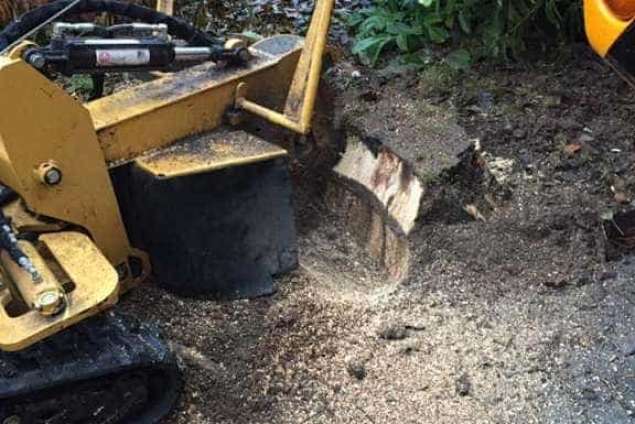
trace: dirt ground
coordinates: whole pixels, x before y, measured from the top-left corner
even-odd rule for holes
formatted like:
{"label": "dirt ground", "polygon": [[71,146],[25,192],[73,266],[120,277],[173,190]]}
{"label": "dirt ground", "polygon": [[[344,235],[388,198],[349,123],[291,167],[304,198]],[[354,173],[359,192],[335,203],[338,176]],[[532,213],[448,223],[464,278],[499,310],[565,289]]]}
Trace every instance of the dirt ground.
{"label": "dirt ground", "polygon": [[[296,206],[301,260],[298,270],[277,279],[277,292],[270,297],[230,302],[179,298],[149,283],[124,298],[118,309],[157,325],[178,356],[184,373],[184,388],[179,404],[164,424],[475,423],[626,423],[635,422],[635,258],[607,261],[600,217],[606,213],[635,206],[635,93],[584,46],[575,46],[554,62],[507,66],[480,66],[459,75],[437,66],[417,71],[391,66],[374,71],[360,66],[344,55],[328,73],[338,95],[337,122],[346,131],[346,114],[380,113],[383,136],[410,152],[429,152],[433,148],[420,133],[442,135],[437,113],[469,142],[506,165],[496,203],[484,201],[483,189],[461,165],[441,174],[419,174],[433,186],[436,201],[418,221],[411,238],[413,258],[409,278],[396,284],[360,249],[342,221],[330,211],[323,198],[303,195],[305,187],[297,187]],[[271,33],[304,28],[310,9],[300,9],[298,0],[281,1],[255,0],[235,14],[197,8],[195,2],[185,2],[179,13],[216,32],[233,31],[247,22],[259,21],[246,29]],[[340,20],[332,37],[341,43],[350,41]],[[366,0],[341,0],[340,7],[362,7]],[[466,204],[476,204],[484,219],[465,211]],[[210,2],[225,10],[228,2]]]}
{"label": "dirt ground", "polygon": [[[399,102],[426,103],[450,112],[457,124],[491,156],[513,160],[505,185],[509,195],[480,221],[463,210],[474,189],[460,172],[442,176],[435,182],[445,200],[419,220],[415,233],[415,258],[410,277],[402,284],[392,284],[360,249],[319,198],[310,201],[298,195],[301,261],[300,269],[277,280],[278,292],[270,297],[226,303],[178,298],[151,285],[134,292],[122,303],[122,309],[158,324],[181,359],[186,383],[177,410],[164,422],[174,423],[628,423],[635,417],[635,289],[633,285],[635,262],[632,258],[607,263],[599,217],[608,210],[618,210],[634,199],[635,94],[584,47],[575,48],[562,62],[509,67],[482,67],[451,78],[440,78],[432,72],[388,74],[341,64],[336,79],[347,102],[376,103],[389,96]],[[329,258],[327,265],[313,261],[316,256]],[[394,122],[395,129],[410,123]]]}

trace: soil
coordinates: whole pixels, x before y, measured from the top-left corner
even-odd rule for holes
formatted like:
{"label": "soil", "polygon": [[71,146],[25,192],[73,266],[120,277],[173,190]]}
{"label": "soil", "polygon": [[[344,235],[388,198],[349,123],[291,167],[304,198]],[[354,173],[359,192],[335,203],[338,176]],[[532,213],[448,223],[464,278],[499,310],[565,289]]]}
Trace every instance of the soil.
{"label": "soil", "polygon": [[[443,200],[419,221],[415,232],[415,263],[410,277],[401,284],[392,283],[356,244],[319,197],[297,196],[301,261],[299,270],[279,278],[275,296],[231,302],[181,299],[149,284],[125,298],[120,308],[157,324],[180,357],[186,378],[181,402],[165,423],[608,423],[631,423],[635,414],[635,289],[633,285],[634,259],[607,262],[600,215],[627,207],[635,188],[633,161],[635,150],[634,93],[585,47],[576,47],[559,63],[477,68],[439,83],[430,72],[386,76],[344,60],[331,71],[343,104],[383,104],[386,118],[395,127],[394,138],[421,124],[416,112],[405,122],[391,122],[395,110],[424,103],[446,110],[468,138],[477,140],[487,157],[508,163],[502,183],[506,193],[478,220],[465,211],[465,203],[474,197],[473,187],[459,168],[440,176],[435,183]],[[414,136],[397,140],[421,152],[427,149]]]}
{"label": "soil", "polygon": [[[352,109],[361,116],[368,110],[385,115],[380,130],[407,154],[424,156],[430,150],[422,131],[439,142],[447,129],[477,143],[489,161],[506,164],[498,174],[501,194],[491,202],[482,202],[483,193],[460,163],[445,173],[428,175],[439,195],[435,204],[418,222],[414,235],[414,264],[410,277],[397,285],[357,246],[351,233],[324,204],[320,188],[298,186],[296,203],[301,261],[298,270],[277,279],[277,292],[270,297],[230,302],[181,298],[148,283],[122,300],[119,309],[157,325],[180,359],[184,375],[183,395],[166,424],[249,423],[627,423],[635,421],[635,260],[630,256],[607,262],[600,216],[630,207],[635,198],[635,93],[585,47],[578,45],[556,62],[508,66],[481,66],[457,75],[437,66],[417,72],[391,67],[381,70],[363,68],[345,55],[328,73],[339,97],[335,114],[346,131]],[[295,1],[278,8],[275,1],[257,1],[264,13],[279,16],[286,29],[302,28],[307,13],[294,14]],[[208,17],[198,24],[221,32],[236,29],[219,25],[235,17],[219,13],[219,20],[209,19],[215,10],[184,9],[182,14]],[[274,22],[261,33],[277,32],[280,26]],[[468,213],[467,204],[475,204],[480,214]]]}

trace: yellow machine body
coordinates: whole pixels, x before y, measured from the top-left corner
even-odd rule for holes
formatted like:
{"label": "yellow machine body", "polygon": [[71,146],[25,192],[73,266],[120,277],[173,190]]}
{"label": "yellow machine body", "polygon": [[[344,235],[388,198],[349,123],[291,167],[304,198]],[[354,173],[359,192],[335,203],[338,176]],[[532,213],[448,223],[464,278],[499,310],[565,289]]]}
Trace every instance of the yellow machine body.
{"label": "yellow machine body", "polygon": [[[253,60],[243,68],[217,68],[212,62],[164,76],[84,105],[20,59],[20,45],[7,56],[0,56],[0,91],[4,100],[0,103],[0,182],[15,191],[19,198],[3,209],[16,230],[36,234],[30,241],[20,241],[20,245],[39,271],[43,281],[35,281],[23,270],[0,257],[0,349],[10,351],[21,350],[115,304],[121,294],[145,279],[151,271],[147,254],[131,245],[110,176],[112,169],[132,162],[159,178],[166,179],[251,163],[286,155],[286,150],[273,144],[257,142],[244,146],[220,142],[203,149],[175,149],[187,137],[215,130],[224,122],[228,111],[238,109],[304,135],[309,130],[333,4],[333,0],[318,0],[307,38],[279,35],[250,46]],[[62,294],[63,307],[57,313],[44,313],[33,304],[42,286]],[[60,183],[48,184],[44,174],[52,168],[61,173]],[[273,54],[271,46],[280,46],[281,54]],[[161,2],[160,7],[170,9],[172,2]]]}

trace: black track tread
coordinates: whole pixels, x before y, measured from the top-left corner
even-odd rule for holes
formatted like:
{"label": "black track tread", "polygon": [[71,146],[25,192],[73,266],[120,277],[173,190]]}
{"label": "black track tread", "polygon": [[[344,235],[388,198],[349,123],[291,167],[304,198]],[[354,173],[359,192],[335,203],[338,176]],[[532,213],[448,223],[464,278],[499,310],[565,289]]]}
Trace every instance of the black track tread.
{"label": "black track tread", "polygon": [[23,351],[14,353],[0,352],[0,423],[9,413],[9,406],[14,402],[26,399],[33,394],[61,386],[70,387],[76,382],[106,377],[123,372],[138,369],[160,370],[165,376],[164,396],[159,405],[153,405],[144,417],[134,419],[135,424],[155,423],[170,410],[180,391],[180,377],[175,358],[167,346],[162,342],[156,329],[130,318],[110,312],[83,322],[67,330]]}

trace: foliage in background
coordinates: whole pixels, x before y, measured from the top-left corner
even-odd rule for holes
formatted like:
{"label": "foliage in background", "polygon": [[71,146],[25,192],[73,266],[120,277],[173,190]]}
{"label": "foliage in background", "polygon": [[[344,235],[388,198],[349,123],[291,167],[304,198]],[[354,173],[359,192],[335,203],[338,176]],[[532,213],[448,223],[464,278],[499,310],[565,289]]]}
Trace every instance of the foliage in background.
{"label": "foliage in background", "polygon": [[501,60],[519,57],[531,47],[547,48],[578,36],[581,30],[581,0],[376,0],[373,7],[351,14],[349,23],[356,33],[356,42],[352,51],[369,64],[375,64],[383,51],[397,49],[404,54],[410,54],[431,45],[442,45],[453,49],[445,60],[454,67],[459,68],[468,66],[473,58],[490,58]]}

